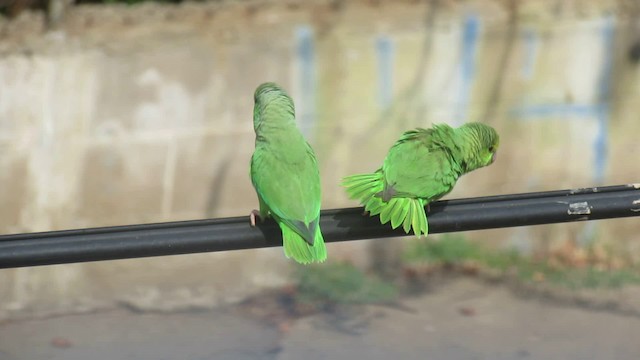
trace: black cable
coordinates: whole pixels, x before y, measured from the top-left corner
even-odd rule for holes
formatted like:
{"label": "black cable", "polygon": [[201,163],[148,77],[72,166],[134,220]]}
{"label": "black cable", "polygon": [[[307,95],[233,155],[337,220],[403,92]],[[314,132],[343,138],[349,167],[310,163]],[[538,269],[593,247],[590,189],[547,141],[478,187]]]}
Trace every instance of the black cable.
{"label": "black cable", "polygon": [[[276,224],[269,219],[255,228],[250,227],[248,215],[242,217],[74,230],[6,235],[0,236],[0,268],[5,268],[156,256],[281,246],[281,234]],[[636,184],[606,187],[507,195],[433,202],[428,213],[429,233],[438,233],[613,218],[640,216],[640,190]],[[392,230],[389,224],[382,225],[377,217],[362,216],[362,207],[321,211],[321,226],[325,240],[329,242],[356,240],[407,235],[400,229]]]}

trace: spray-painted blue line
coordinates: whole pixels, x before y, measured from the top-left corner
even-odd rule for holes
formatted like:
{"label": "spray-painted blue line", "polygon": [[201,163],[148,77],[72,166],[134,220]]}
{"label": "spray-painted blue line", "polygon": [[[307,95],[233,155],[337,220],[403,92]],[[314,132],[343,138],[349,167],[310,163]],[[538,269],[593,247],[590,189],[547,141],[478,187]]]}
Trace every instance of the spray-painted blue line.
{"label": "spray-painted blue line", "polygon": [[522,66],[521,72],[522,76],[526,79],[531,79],[533,76],[538,55],[539,41],[539,37],[537,33],[530,29],[526,29],[523,34],[524,48],[524,60]]}
{"label": "spray-painted blue line", "polygon": [[511,115],[516,117],[521,120],[529,121],[549,117],[555,117],[555,116],[569,119],[574,118],[594,117],[600,110],[601,105],[583,104],[543,104],[539,105],[524,106],[511,111]]}
{"label": "spray-painted blue line", "polygon": [[581,104],[545,104],[520,107],[512,110],[510,114],[521,120],[533,120],[556,116],[569,119],[574,118],[595,118],[598,124],[598,131],[593,143],[594,155],[593,178],[597,185],[603,182],[607,163],[608,141],[608,131],[610,112],[610,90],[612,75],[613,49],[615,30],[614,22],[611,18],[607,18],[601,31],[603,44],[603,64],[597,84],[598,95],[596,104],[589,105]]}
{"label": "spray-painted blue line", "polygon": [[377,37],[375,42],[378,76],[378,101],[382,108],[386,109],[391,105],[393,98],[393,71],[395,50],[393,41],[387,36],[383,35]]}
{"label": "spray-painted blue line", "polygon": [[456,110],[455,119],[458,124],[466,119],[471,89],[475,74],[475,60],[477,51],[480,28],[480,21],[478,16],[474,15],[467,15],[464,20],[462,36],[462,52],[460,68],[461,82],[458,105]]}
{"label": "spray-painted blue line", "polygon": [[[598,102],[600,105],[597,112],[598,132],[593,144],[594,152],[594,171],[593,175],[595,183],[599,185],[604,182],[608,157],[609,126],[610,110],[610,92],[612,77],[615,29],[614,22],[612,17],[607,17],[601,31],[603,44],[604,60],[597,86],[598,86]],[[595,238],[596,224],[587,224],[578,240],[584,245],[591,243]]]}
{"label": "spray-painted blue line", "polygon": [[595,156],[594,161],[594,175],[593,173],[594,180],[597,185],[601,185],[604,180],[607,162],[608,144],[608,133],[609,111],[609,105],[603,104],[599,109],[597,117],[598,123],[598,129],[596,137],[593,144]]}
{"label": "spray-painted blue line", "polygon": [[595,161],[594,172],[594,177],[597,184],[601,184],[604,180],[607,161],[608,145],[608,129],[610,113],[610,90],[611,84],[615,29],[614,23],[612,18],[608,17],[605,21],[602,31],[602,37],[604,53],[604,60],[598,85],[598,101],[601,105],[599,109],[597,117],[598,121],[598,134],[594,142]]}
{"label": "spray-painted blue line", "polygon": [[299,75],[300,102],[297,107],[298,108],[297,117],[301,130],[307,139],[312,135],[312,131],[316,118],[315,100],[316,94],[316,67],[313,30],[307,26],[300,26],[295,29],[296,45],[296,54],[298,61],[300,74]]}

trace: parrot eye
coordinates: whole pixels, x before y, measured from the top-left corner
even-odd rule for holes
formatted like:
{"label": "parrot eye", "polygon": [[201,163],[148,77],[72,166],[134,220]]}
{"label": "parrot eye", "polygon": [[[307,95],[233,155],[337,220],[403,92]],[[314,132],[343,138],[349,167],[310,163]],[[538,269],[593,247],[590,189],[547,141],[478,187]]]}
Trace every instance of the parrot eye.
{"label": "parrot eye", "polygon": [[493,153],[495,151],[495,147],[494,146],[490,146],[488,150]]}

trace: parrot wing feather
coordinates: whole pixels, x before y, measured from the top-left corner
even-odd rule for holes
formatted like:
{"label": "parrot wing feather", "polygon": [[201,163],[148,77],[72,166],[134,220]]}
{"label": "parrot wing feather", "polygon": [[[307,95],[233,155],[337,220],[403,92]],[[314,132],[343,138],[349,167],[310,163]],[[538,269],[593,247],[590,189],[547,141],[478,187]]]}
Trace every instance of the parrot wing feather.
{"label": "parrot wing feather", "polygon": [[270,152],[266,153],[256,151],[252,160],[252,181],[258,193],[273,215],[286,224],[295,231],[309,244],[313,245],[319,221],[321,195],[319,174],[316,160],[307,143],[303,158],[300,157],[293,162],[282,159]]}

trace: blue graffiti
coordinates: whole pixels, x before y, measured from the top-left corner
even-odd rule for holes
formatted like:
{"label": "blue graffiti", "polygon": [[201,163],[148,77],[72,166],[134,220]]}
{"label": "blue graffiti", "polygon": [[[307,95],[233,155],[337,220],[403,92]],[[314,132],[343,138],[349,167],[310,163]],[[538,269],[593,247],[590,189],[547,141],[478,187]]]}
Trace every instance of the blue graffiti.
{"label": "blue graffiti", "polygon": [[457,109],[455,116],[456,123],[460,123],[466,119],[471,89],[475,74],[475,60],[477,51],[480,29],[480,21],[477,15],[469,15],[464,18],[462,37],[462,49],[460,69],[461,80],[461,84]]}
{"label": "blue graffiti", "polygon": [[521,120],[527,121],[550,117],[561,117],[567,120],[578,118],[591,117],[599,111],[599,105],[583,104],[542,104],[538,105],[523,106],[510,111],[511,115],[516,117]]}
{"label": "blue graffiti", "polygon": [[316,119],[315,99],[316,95],[316,66],[313,30],[307,26],[300,26],[295,29],[296,47],[296,54],[299,66],[299,88],[301,92],[298,108],[302,111],[298,112],[297,117],[301,130],[307,139],[312,135],[311,132]]}
{"label": "blue graffiti", "polygon": [[[607,18],[601,31],[603,44],[604,61],[597,84],[598,94],[596,104],[544,104],[524,106],[512,110],[511,115],[521,120],[536,120],[551,117],[561,117],[565,119],[590,118],[597,120],[598,128],[593,144],[594,153],[593,178],[596,184],[601,184],[604,180],[607,162],[608,142],[608,132],[610,112],[609,102],[612,73],[613,49],[613,41],[615,34],[615,27],[611,18]],[[529,41],[525,36],[525,41]]]}
{"label": "blue graffiti", "polygon": [[602,31],[602,36],[604,52],[606,54],[600,76],[598,87],[598,101],[600,105],[597,113],[598,125],[598,134],[594,142],[595,161],[594,172],[594,176],[596,183],[601,184],[604,180],[607,160],[608,146],[608,137],[610,110],[609,104],[610,100],[610,90],[612,75],[613,50],[615,31],[614,23],[612,18],[608,17],[605,21]]}
{"label": "blue graffiti", "polygon": [[377,64],[378,76],[378,101],[382,108],[386,109],[391,105],[393,98],[393,71],[395,50],[393,41],[387,36],[382,35],[377,37],[375,43]]}
{"label": "blue graffiti", "polygon": [[594,163],[594,181],[600,186],[604,181],[607,160],[608,146],[608,133],[609,113],[609,109],[607,105],[600,106],[597,114],[598,128],[597,134],[593,144],[595,156]]}
{"label": "blue graffiti", "polygon": [[539,38],[535,32],[530,29],[526,29],[523,34],[524,48],[524,60],[522,66],[521,72],[522,76],[526,79],[531,79],[533,76],[537,59],[538,53],[539,42]]}

